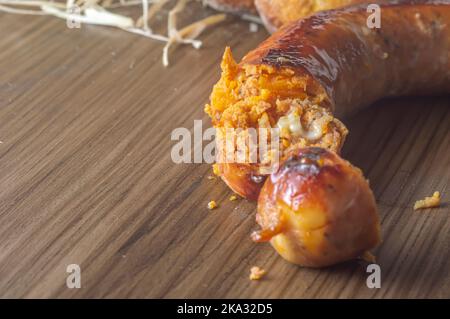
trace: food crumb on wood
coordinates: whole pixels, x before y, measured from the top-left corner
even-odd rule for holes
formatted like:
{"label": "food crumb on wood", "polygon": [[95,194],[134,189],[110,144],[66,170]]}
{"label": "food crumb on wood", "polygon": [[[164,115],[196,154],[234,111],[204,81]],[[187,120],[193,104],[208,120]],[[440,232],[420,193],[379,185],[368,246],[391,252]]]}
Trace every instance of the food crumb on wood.
{"label": "food crumb on wood", "polygon": [[365,261],[371,263],[376,263],[376,258],[371,252],[367,251],[360,257],[360,258]]}
{"label": "food crumb on wood", "polygon": [[416,201],[414,205],[414,210],[430,208],[435,207],[439,207],[440,205],[440,194],[437,190],[431,197],[425,197],[425,199]]}
{"label": "food crumb on wood", "polygon": [[249,280],[260,280],[266,273],[266,271],[257,266],[253,266],[250,270]]}
{"label": "food crumb on wood", "polygon": [[209,180],[214,180],[217,178],[214,176],[210,175],[206,178]]}
{"label": "food crumb on wood", "polygon": [[217,203],[215,202],[217,201],[211,200],[208,204],[208,209],[212,210],[218,207]]}
{"label": "food crumb on wood", "polygon": [[239,198],[235,195],[231,195],[229,199],[231,201],[235,201]]}

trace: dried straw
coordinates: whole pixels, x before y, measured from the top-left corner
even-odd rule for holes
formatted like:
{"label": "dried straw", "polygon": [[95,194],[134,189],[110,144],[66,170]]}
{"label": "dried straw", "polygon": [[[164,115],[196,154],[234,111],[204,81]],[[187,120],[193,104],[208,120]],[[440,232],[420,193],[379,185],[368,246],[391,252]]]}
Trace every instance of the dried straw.
{"label": "dried straw", "polygon": [[[75,23],[100,25],[118,28],[125,31],[166,43],[163,50],[163,66],[169,66],[169,48],[176,43],[189,44],[198,50],[201,46],[202,42],[196,39],[206,28],[222,21],[227,17],[223,14],[219,14],[211,16],[193,23],[180,29],[177,28],[177,17],[185,8],[188,2],[193,0],[178,0],[175,6],[169,11],[167,19],[167,35],[154,33],[149,26],[151,19],[155,17],[170,0],[66,0],[65,2],[53,0],[0,0],[0,11],[17,14],[38,15],[49,15]],[[139,5],[142,7],[142,13],[139,18],[135,20],[131,17],[113,11],[119,8]]]}

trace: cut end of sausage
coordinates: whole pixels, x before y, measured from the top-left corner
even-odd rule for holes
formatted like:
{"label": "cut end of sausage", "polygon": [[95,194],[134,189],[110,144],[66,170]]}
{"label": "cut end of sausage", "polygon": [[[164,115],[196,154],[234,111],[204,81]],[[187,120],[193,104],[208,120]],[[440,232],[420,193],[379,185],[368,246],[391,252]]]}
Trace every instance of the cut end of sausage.
{"label": "cut end of sausage", "polygon": [[[348,132],[345,126],[333,116],[326,104],[325,96],[318,86],[307,76],[298,76],[288,68],[277,68],[266,65],[237,64],[231,55],[231,50],[227,47],[222,62],[222,77],[215,86],[211,95],[211,103],[204,109],[211,118],[216,131],[219,175],[235,192],[247,198],[256,199],[262,186],[262,182],[276,167],[280,159],[293,150],[301,147],[320,146],[339,152]],[[255,153],[247,141],[253,131],[256,135],[256,159],[249,155]],[[244,154],[244,158],[228,157],[229,153]],[[266,153],[261,152],[261,143],[265,143],[268,149]]]}

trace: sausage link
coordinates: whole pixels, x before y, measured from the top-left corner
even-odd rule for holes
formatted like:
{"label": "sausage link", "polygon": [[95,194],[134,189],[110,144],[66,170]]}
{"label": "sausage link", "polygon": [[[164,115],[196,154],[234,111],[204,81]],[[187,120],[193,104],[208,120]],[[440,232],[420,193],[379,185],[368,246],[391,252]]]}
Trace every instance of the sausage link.
{"label": "sausage link", "polygon": [[[305,19],[287,25],[265,41],[255,50],[247,54],[239,64],[233,61],[230,50],[226,50],[222,64],[222,77],[213,89],[210,105],[206,105],[206,112],[211,116],[213,124],[219,131],[224,128],[273,127],[299,118],[304,131],[309,129],[310,133],[297,137],[288,136],[280,145],[283,154],[300,147],[323,147],[339,153],[347,132],[345,126],[332,116],[341,117],[352,113],[384,97],[412,94],[445,94],[450,92],[450,0],[424,0],[420,1],[399,1],[394,4],[381,5],[381,28],[368,29],[367,22],[370,14],[365,6],[352,7],[317,13]],[[266,175],[256,163],[224,163],[218,165],[218,171],[222,178],[235,192],[250,199],[257,199]],[[317,124],[317,117],[327,120]],[[316,132],[310,132],[315,126]],[[317,133],[318,126],[322,131]]]}
{"label": "sausage link", "polygon": [[234,190],[243,196],[254,199],[259,195],[257,221],[262,228],[252,236],[255,241],[269,241],[284,258],[296,264],[312,267],[323,267],[360,256],[380,243],[380,228],[374,197],[360,170],[339,157],[338,153],[347,132],[344,126],[332,115],[345,116],[384,97],[412,94],[427,94],[450,93],[450,0],[404,1],[381,6],[381,28],[368,29],[367,22],[368,16],[366,5],[323,12],[287,25],[264,42],[255,50],[246,55],[239,64],[235,63],[230,51],[226,50],[222,64],[222,77],[212,91],[211,104],[206,107],[214,126],[221,132],[226,128],[280,127],[285,138],[280,144],[282,162],[264,183],[258,164],[221,163],[218,170],[223,180]]}
{"label": "sausage link", "polygon": [[450,0],[430,0],[426,1],[402,1],[397,4],[381,5],[381,27],[372,29],[367,28],[368,15],[366,6],[361,6],[322,12],[316,14],[306,19],[287,25],[264,42],[255,50],[246,55],[240,64],[266,65],[294,70],[297,74],[311,76],[325,91],[328,102],[336,116],[344,116],[372,103],[383,97],[413,94],[427,94],[450,93]]}
{"label": "sausage link", "polygon": [[258,200],[258,210],[256,219],[262,230],[252,233],[252,239],[257,242],[270,241],[272,245],[282,257],[293,263],[309,267],[323,267],[362,256],[366,252],[379,244],[381,240],[379,217],[374,197],[368,183],[360,170],[327,149],[310,147],[296,150],[285,161],[277,172],[271,175],[264,185]]}
{"label": "sausage link", "polygon": [[[325,92],[324,102],[337,114],[346,115],[383,97],[410,94],[450,93],[449,42],[450,4],[446,1],[423,1],[419,3],[383,6],[381,12],[382,22],[380,29],[370,30],[365,25],[366,13],[357,8],[326,12],[286,27],[255,51],[246,56],[242,63],[268,64],[277,68],[292,68],[297,74],[311,76]],[[255,241],[269,241],[279,254],[292,263],[310,267],[323,267],[362,256],[381,242],[379,218],[373,194],[361,171],[332,152],[315,148],[299,148],[286,158],[278,170],[267,179],[259,196],[256,220],[262,229],[252,235]]]}

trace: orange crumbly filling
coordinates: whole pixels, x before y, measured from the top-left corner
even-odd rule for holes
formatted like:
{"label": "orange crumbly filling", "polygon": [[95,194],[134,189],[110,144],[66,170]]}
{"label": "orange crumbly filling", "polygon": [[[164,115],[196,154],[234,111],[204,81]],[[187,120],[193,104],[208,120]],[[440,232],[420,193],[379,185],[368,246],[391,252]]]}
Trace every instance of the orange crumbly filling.
{"label": "orange crumbly filling", "polygon": [[327,148],[339,152],[348,131],[340,121],[334,118],[329,110],[325,105],[326,96],[309,77],[296,75],[294,71],[288,68],[276,68],[266,65],[240,65],[235,62],[228,47],[221,62],[222,74],[221,78],[214,88],[210,98],[211,102],[205,108],[205,112],[210,116],[215,127],[223,130],[229,128],[280,128],[280,151],[288,151],[293,147],[318,146]]}

